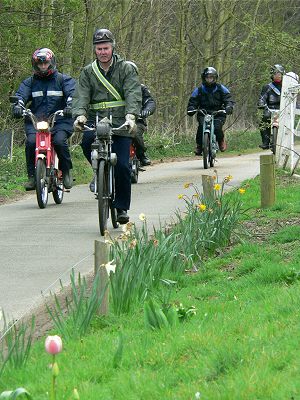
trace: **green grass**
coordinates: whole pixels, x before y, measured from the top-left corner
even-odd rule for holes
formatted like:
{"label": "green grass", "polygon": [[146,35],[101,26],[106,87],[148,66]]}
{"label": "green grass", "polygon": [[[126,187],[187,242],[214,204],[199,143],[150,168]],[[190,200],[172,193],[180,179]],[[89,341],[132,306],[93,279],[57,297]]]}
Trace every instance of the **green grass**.
{"label": "green grass", "polygon": [[[57,381],[58,399],[71,399],[72,388],[77,387],[81,399],[154,400],[163,399],[178,400],[195,399],[195,393],[200,392],[203,399],[209,400],[272,399],[276,400],[297,399],[300,392],[299,368],[300,348],[299,311],[300,291],[299,230],[300,212],[296,199],[300,198],[300,187],[298,181],[277,172],[277,198],[281,206],[263,210],[259,209],[259,179],[248,181],[249,187],[243,196],[244,208],[250,207],[247,224],[252,223],[248,239],[243,243],[227,247],[205,262],[198,273],[182,275],[175,289],[171,293],[171,301],[182,304],[186,307],[196,306],[196,315],[175,328],[155,331],[146,330],[144,326],[143,307],[139,305],[126,315],[104,317],[93,319],[91,331],[80,340],[71,340],[64,344],[63,352],[57,356],[60,371]],[[25,369],[8,369],[4,371],[0,384],[0,391],[23,386],[30,392],[34,399],[48,399],[51,376],[48,366],[52,359],[44,350],[43,339],[35,344]],[[115,358],[122,333],[123,350],[117,364]],[[257,242],[256,231],[266,234]],[[284,187],[280,182],[285,179]]]}

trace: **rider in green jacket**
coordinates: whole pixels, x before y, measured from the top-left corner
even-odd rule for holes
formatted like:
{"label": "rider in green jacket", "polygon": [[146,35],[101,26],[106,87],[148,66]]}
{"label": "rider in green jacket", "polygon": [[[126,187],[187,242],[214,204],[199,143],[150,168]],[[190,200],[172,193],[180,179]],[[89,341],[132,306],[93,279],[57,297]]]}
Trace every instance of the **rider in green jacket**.
{"label": "rider in green jacket", "polygon": [[[95,123],[97,113],[100,119],[112,115],[112,121],[113,127],[118,127],[126,122],[130,129],[113,135],[112,151],[117,154],[117,164],[115,170],[115,180],[116,192],[114,205],[117,209],[117,221],[122,224],[129,222],[127,211],[130,207],[131,191],[131,176],[129,164],[129,155],[133,132],[136,126],[135,121],[140,112],[142,101],[141,86],[135,69],[117,54],[115,54],[115,40],[113,35],[108,29],[99,29],[94,33],[93,40],[96,60],[84,68],[81,73],[73,97],[72,114],[75,119],[74,126],[75,130],[82,130],[85,123],[91,124]],[[86,158],[91,164],[91,145],[94,140],[95,133],[90,131],[84,131],[81,147]],[[90,185],[90,189],[94,191],[94,181]]]}

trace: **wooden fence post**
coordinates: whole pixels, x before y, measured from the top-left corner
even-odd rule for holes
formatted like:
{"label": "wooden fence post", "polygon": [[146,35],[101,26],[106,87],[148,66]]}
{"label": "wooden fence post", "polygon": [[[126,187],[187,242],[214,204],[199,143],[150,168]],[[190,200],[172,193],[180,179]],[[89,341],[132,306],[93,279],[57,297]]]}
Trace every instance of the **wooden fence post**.
{"label": "wooden fence post", "polygon": [[213,200],[214,198],[214,181],[212,176],[208,175],[202,175],[202,179],[203,193],[204,198],[208,200]]}
{"label": "wooden fence post", "polygon": [[[100,280],[98,291],[98,295],[100,296],[109,281],[109,278],[105,264],[106,265],[109,260],[109,244],[99,240],[95,240],[94,266],[94,271],[95,277],[98,271]],[[108,315],[109,309],[109,288],[108,285],[103,297],[102,302],[99,308],[98,313],[100,315]]]}
{"label": "wooden fence post", "polygon": [[266,208],[272,206],[275,202],[275,163],[274,154],[268,155],[260,155],[260,177],[261,199],[261,208]]}

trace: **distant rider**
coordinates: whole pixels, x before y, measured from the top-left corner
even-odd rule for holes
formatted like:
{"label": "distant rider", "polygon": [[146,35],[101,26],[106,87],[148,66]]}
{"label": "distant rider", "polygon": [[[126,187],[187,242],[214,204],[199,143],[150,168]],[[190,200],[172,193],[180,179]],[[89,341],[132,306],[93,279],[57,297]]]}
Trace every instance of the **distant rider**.
{"label": "distant rider", "polygon": [[267,108],[280,110],[280,103],[282,83],[282,79],[285,72],[284,68],[281,64],[276,64],[271,67],[270,73],[272,81],[268,84],[264,85],[261,91],[258,103],[258,108],[263,108],[264,110],[259,126],[262,140],[262,144],[258,146],[263,149],[267,149],[270,148],[271,124],[271,116],[270,112]]}
{"label": "distant rider", "polygon": [[[218,78],[218,73],[214,67],[206,67],[201,74],[202,84],[193,91],[188,103],[187,109],[188,115],[192,116],[197,112],[192,110],[200,109],[204,109],[208,112],[217,111],[221,109],[225,109],[227,115],[232,114],[234,105],[230,91],[227,87],[217,82]],[[215,117],[214,122],[216,139],[219,145],[220,151],[224,152],[227,148],[222,128],[226,119],[226,115],[220,114]],[[195,155],[202,155],[202,142],[204,115],[197,113],[198,124],[199,123],[196,136],[196,144]]]}
{"label": "distant rider", "polygon": [[[151,164],[151,160],[147,157],[146,152],[147,148],[144,142],[143,136],[147,129],[147,123],[146,119],[155,112],[156,104],[155,100],[152,96],[149,89],[145,84],[141,84],[142,96],[142,106],[141,110],[140,115],[137,119],[136,123],[137,127],[135,135],[133,139],[136,149],[136,154],[142,166],[146,166]],[[126,62],[130,64],[136,69],[138,75],[138,68],[136,64],[130,60]]]}
{"label": "distant rider", "polygon": [[[60,109],[64,109],[64,116],[57,116],[52,132],[53,143],[59,160],[59,166],[63,175],[63,184],[66,189],[71,189],[73,180],[71,174],[72,164],[71,157],[68,146],[67,139],[73,134],[73,121],[71,118],[71,104],[76,82],[72,77],[62,74],[57,71],[55,55],[49,48],[39,48],[33,53],[32,58],[33,76],[29,77],[22,82],[17,90],[16,95],[21,103],[26,106],[30,101],[31,103],[29,107],[34,115],[39,119],[47,118],[52,114]],[[25,185],[26,190],[35,190],[35,160],[36,132],[34,126],[29,118],[25,118],[26,143],[25,147],[28,181]],[[22,118],[23,114],[23,110],[18,103],[13,106],[12,112],[15,118]]]}

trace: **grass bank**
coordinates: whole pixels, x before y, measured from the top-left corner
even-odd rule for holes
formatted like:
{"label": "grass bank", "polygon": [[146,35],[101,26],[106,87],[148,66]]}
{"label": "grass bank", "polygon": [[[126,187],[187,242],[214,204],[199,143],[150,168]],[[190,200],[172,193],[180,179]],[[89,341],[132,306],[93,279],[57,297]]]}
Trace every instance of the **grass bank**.
{"label": "grass bank", "polygon": [[[57,358],[60,370],[57,380],[58,399],[71,399],[72,390],[76,387],[81,399],[155,400],[168,399],[185,400],[201,398],[209,400],[272,399],[296,399],[300,394],[299,367],[299,325],[300,275],[299,247],[300,229],[300,187],[297,179],[277,173],[277,202],[272,208],[264,210],[260,209],[259,179],[249,181],[243,197],[243,209],[247,210],[243,223],[249,233],[241,243],[231,243],[225,247],[216,249],[211,257],[202,260],[196,273],[182,273],[168,294],[170,302],[182,305],[184,309],[195,307],[196,314],[175,326],[153,331],[145,328],[143,306],[139,304],[127,314],[94,319],[89,333],[79,340],[70,340],[64,344],[64,350]],[[48,399],[51,374],[48,365],[51,360],[44,350],[44,344],[42,340],[34,345],[26,368],[5,370],[0,381],[0,391],[23,386],[31,393],[34,399]]]}

